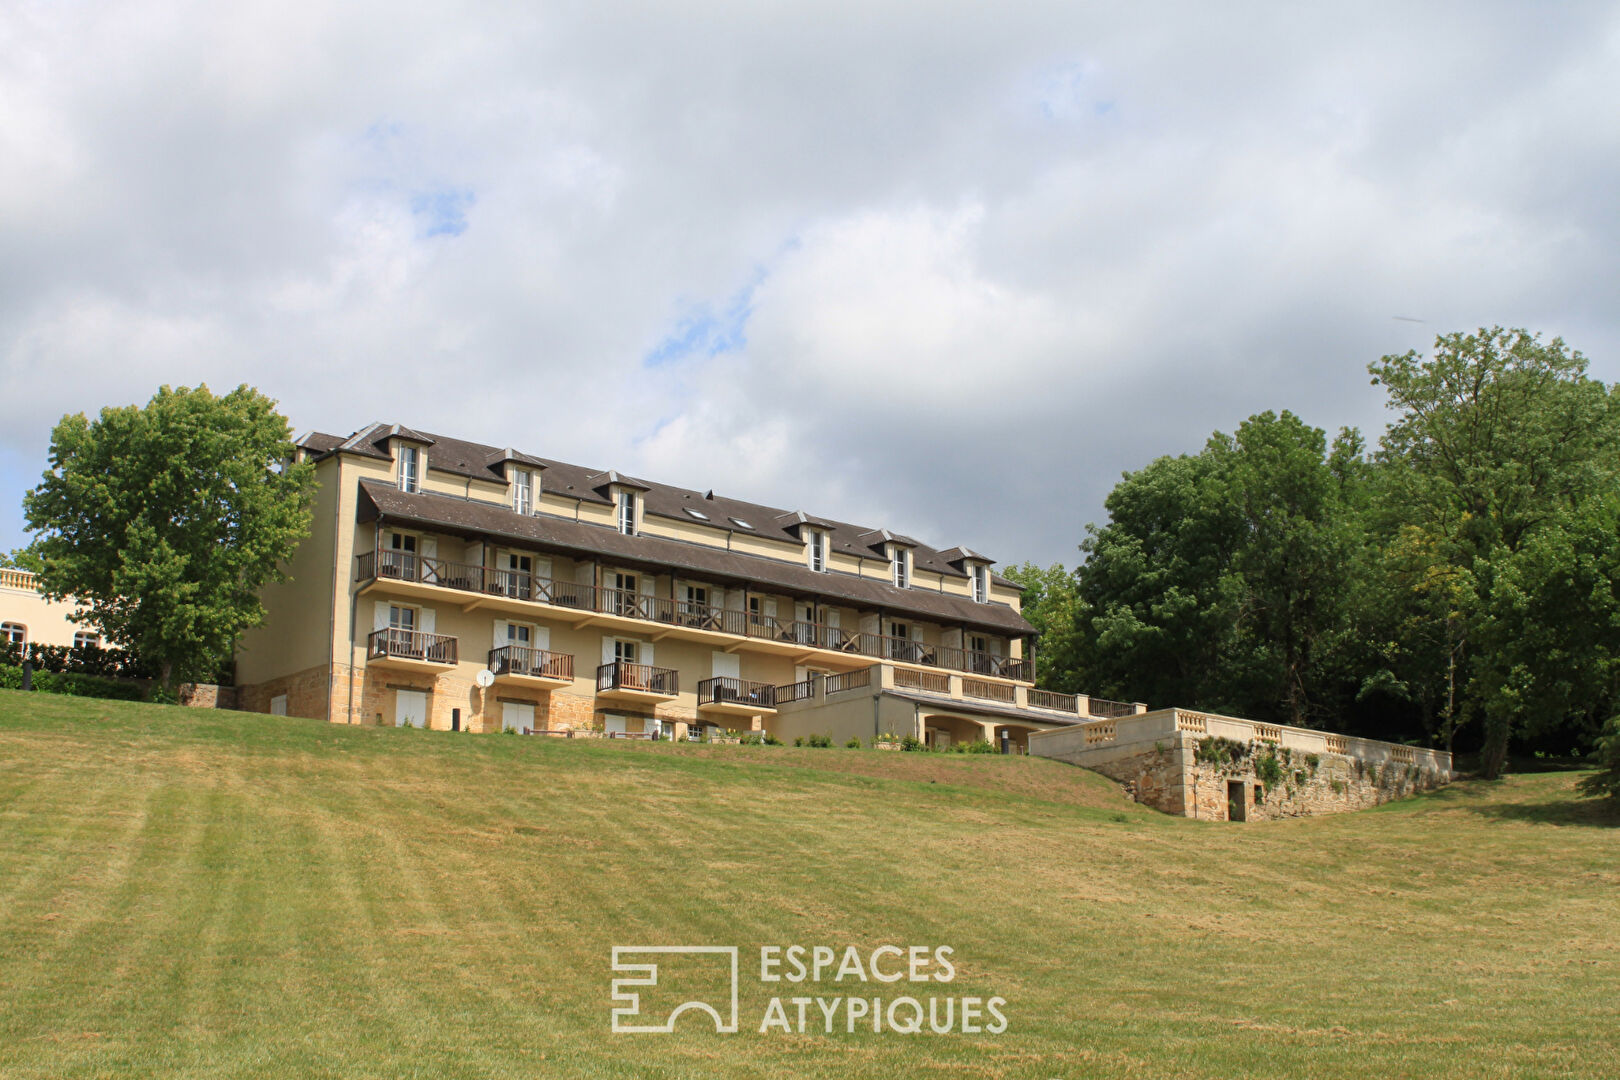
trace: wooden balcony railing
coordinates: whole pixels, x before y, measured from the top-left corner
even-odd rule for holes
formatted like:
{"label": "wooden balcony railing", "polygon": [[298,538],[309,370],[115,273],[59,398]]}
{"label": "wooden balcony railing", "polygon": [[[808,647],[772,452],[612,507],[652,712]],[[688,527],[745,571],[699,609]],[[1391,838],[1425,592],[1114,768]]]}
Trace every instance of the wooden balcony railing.
{"label": "wooden balcony railing", "polygon": [[357,555],[357,576],[360,581],[385,580],[424,584],[666,624],[921,665],[934,666],[987,677],[1031,681],[1032,669],[1028,661],[892,636],[852,631],[824,624],[652,596],[637,592],[543,577],[526,572],[458,563],[390,549],[382,549]]}
{"label": "wooden balcony railing", "polygon": [[778,705],[803,700],[807,700],[813,697],[813,679],[807,679],[796,682],[777,686],[775,690],[775,699]]}
{"label": "wooden balcony railing", "polygon": [[1069,713],[1075,713],[1077,709],[1077,695],[1060,693],[1041,689],[1031,688],[1028,692],[1027,700],[1030,707],[1047,709]]}
{"label": "wooden balcony railing", "polygon": [[940,694],[948,694],[950,690],[950,676],[944,672],[928,671],[919,671],[896,667],[893,672],[894,685],[898,688],[911,689]]}
{"label": "wooden balcony railing", "polygon": [[1104,718],[1116,718],[1134,714],[1136,710],[1134,704],[1093,697],[1089,698],[1089,716]]}
{"label": "wooden balcony railing", "polygon": [[825,680],[824,692],[828,695],[852,689],[869,686],[871,678],[871,667],[860,670],[827,676]]}
{"label": "wooden balcony railing", "polygon": [[712,704],[737,704],[765,708],[775,708],[778,688],[773,684],[748,681],[733,677],[715,677],[698,682],[697,699],[699,705]]}
{"label": "wooden balcony railing", "polygon": [[678,672],[674,669],[662,668],[621,661],[600,665],[597,670],[597,691],[612,690],[633,690],[674,696],[678,694]]}
{"label": "wooden balcony railing", "polygon": [[455,637],[405,629],[389,628],[373,631],[367,638],[367,660],[384,658],[409,659],[446,664],[455,664],[458,659],[458,641]]}
{"label": "wooden balcony railing", "polygon": [[497,675],[512,675],[554,679],[572,679],[574,675],[574,656],[523,646],[506,646],[490,650],[488,661],[489,669]]}
{"label": "wooden balcony railing", "polygon": [[1005,702],[1013,702],[1015,698],[1015,687],[1005,683],[990,682],[972,678],[963,678],[962,683],[964,696],[986,700]]}

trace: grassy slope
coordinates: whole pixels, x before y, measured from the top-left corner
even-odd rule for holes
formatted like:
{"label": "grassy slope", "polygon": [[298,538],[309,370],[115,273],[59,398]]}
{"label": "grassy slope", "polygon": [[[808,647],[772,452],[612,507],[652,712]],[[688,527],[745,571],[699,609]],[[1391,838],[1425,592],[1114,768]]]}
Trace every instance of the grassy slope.
{"label": "grassy slope", "polygon": [[[756,748],[647,746],[401,732],[0,692],[0,1076],[918,1076],[1496,1076],[1620,1075],[1620,832],[1613,817],[1573,798],[1569,773],[1469,784],[1359,815],[1241,827],[1173,820],[1123,803],[1114,786],[1086,772],[1044,761]],[[1012,1028],[1001,1036],[758,1035],[749,1031],[764,1004],[745,957],[761,943],[951,944],[961,972],[948,992],[1004,995]],[[607,957],[613,944],[708,943],[744,945],[744,1032],[610,1036]]]}

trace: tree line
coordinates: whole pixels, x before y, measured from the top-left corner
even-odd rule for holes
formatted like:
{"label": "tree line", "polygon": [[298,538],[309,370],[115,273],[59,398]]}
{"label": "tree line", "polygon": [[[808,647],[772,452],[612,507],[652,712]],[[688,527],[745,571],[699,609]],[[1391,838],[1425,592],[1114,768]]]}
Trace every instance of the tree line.
{"label": "tree line", "polygon": [[1078,568],[1024,564],[1006,574],[1026,587],[1025,612],[1040,632],[1037,679],[1049,688],[1223,712],[1269,721],[1479,753],[1483,773],[1497,776],[1511,753],[1583,754],[1620,736],[1614,722],[1620,671],[1620,389],[1587,376],[1587,360],[1560,340],[1500,327],[1439,336],[1431,352],[1386,356],[1368,368],[1395,415],[1374,448],[1353,428],[1332,437],[1288,411],[1253,415],[1230,434],[1215,432],[1198,454],[1162,457],[1125,476],[1106,499],[1107,522],[1087,527]]}

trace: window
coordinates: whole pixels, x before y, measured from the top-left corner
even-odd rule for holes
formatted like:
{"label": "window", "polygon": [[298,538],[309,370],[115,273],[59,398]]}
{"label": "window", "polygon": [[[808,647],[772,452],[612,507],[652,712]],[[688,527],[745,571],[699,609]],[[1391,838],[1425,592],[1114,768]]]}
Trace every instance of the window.
{"label": "window", "polygon": [[808,534],[808,556],[809,568],[814,572],[826,572],[827,550],[827,534],[819,530],[811,530]]}
{"label": "window", "polygon": [[684,508],[686,514],[698,520],[706,521],[710,520],[708,515],[694,508],[688,507]]}
{"label": "window", "polygon": [[614,640],[614,655],[616,663],[638,664],[638,642],[626,640]]}
{"label": "window", "polygon": [[530,515],[533,511],[533,474],[526,470],[516,470],[513,475],[512,488],[513,508],[516,513],[523,515]]}
{"label": "window", "polygon": [[0,623],[0,638],[14,645],[24,645],[27,640],[27,629],[25,625],[13,622]]}
{"label": "window", "polygon": [[617,494],[618,531],[626,535],[635,535],[635,493],[621,490]]}
{"label": "window", "polygon": [[754,526],[746,520],[735,517],[728,518],[732,523],[740,528],[751,531],[754,530]]}
{"label": "window", "polygon": [[390,606],[389,613],[389,625],[392,630],[409,632],[414,631],[416,624],[416,610],[410,607]]}
{"label": "window", "polygon": [[75,649],[99,648],[101,643],[100,633],[80,631],[74,634],[73,644]]}
{"label": "window", "polygon": [[412,493],[418,492],[420,475],[419,471],[420,459],[419,451],[413,447],[400,447],[398,455],[398,486],[401,491]]}
{"label": "window", "polygon": [[893,584],[899,588],[909,588],[909,575],[908,552],[902,548],[892,548],[891,553]]}
{"label": "window", "polygon": [[526,648],[530,646],[532,641],[532,627],[525,624],[507,623],[507,645]]}
{"label": "window", "polygon": [[987,603],[989,596],[988,568],[981,564],[974,564],[972,568],[972,585],[973,601],[980,603]]}

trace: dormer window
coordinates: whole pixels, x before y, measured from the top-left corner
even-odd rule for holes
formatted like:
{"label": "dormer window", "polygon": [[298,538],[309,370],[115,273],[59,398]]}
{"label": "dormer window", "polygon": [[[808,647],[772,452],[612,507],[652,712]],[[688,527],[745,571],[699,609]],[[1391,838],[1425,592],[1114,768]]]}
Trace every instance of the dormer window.
{"label": "dormer window", "polygon": [[908,550],[899,546],[891,546],[890,550],[893,584],[898,588],[909,588],[910,576],[910,554]]}
{"label": "dormer window", "polygon": [[626,490],[619,490],[616,495],[618,531],[626,535],[635,535],[636,529],[636,496],[634,492]]}
{"label": "dormer window", "polygon": [[982,564],[972,564],[971,569],[972,595],[974,601],[978,603],[987,603],[989,599],[989,574],[988,567]]}
{"label": "dormer window", "polygon": [[827,558],[828,536],[823,530],[808,530],[806,534],[808,566],[813,572],[824,573],[827,569]]}
{"label": "dormer window", "polygon": [[534,474],[527,470],[514,470],[512,477],[512,504],[514,512],[523,515],[533,514],[534,496]]}
{"label": "dormer window", "polygon": [[415,493],[420,490],[420,471],[421,459],[419,450],[414,447],[400,446],[397,453],[398,475],[398,485],[400,492]]}

